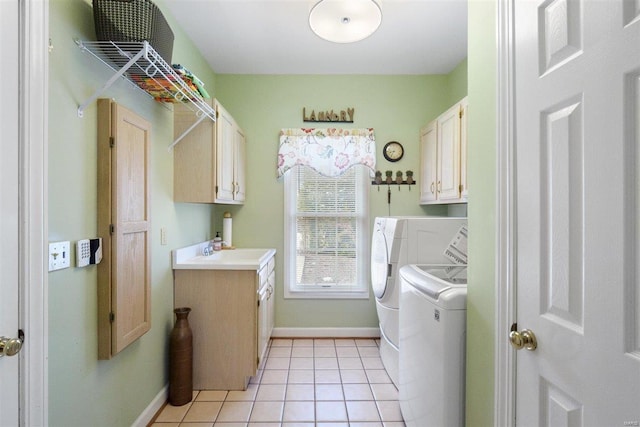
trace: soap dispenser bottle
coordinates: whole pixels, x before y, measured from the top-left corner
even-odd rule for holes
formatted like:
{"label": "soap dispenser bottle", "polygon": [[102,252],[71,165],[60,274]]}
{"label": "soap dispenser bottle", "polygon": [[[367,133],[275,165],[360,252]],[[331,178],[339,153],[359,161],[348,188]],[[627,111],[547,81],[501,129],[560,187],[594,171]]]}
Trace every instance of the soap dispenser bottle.
{"label": "soap dispenser bottle", "polygon": [[213,250],[216,251],[220,251],[222,248],[222,239],[219,235],[219,232],[216,232],[216,235],[213,240]]}

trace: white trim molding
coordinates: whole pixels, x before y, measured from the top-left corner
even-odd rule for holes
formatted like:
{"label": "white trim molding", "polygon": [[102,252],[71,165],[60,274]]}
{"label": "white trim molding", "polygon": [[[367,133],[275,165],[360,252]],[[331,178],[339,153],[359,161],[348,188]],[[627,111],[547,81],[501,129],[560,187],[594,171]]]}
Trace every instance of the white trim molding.
{"label": "white trim molding", "polygon": [[340,328],[299,328],[293,327],[289,328],[283,327],[285,328],[274,328],[272,335],[273,338],[354,338],[380,338],[380,331],[379,327],[365,328],[352,328],[348,327]]}
{"label": "white trim molding", "polygon": [[131,427],[146,427],[153,419],[158,412],[165,404],[168,400],[169,390],[169,384],[166,384],[155,397],[140,415],[133,423]]}
{"label": "white trim molding", "polygon": [[21,327],[25,332],[25,346],[21,354],[21,367],[20,378],[22,391],[20,395],[20,424],[27,426],[48,426],[48,274],[45,269],[47,256],[45,249],[48,234],[47,221],[47,200],[48,82],[49,10],[49,0],[20,1],[20,97],[19,101],[20,155],[20,212],[22,227],[20,233],[21,247],[20,251],[21,265],[20,295]]}
{"label": "white trim molding", "polygon": [[495,365],[494,426],[499,427],[515,426],[515,375],[516,361],[514,352],[508,341],[508,334],[511,324],[515,322],[517,305],[515,275],[516,261],[515,206],[515,151],[514,128],[514,57],[513,16],[514,0],[497,0],[497,160],[497,211],[496,220],[497,238],[496,275],[497,279],[496,294],[495,343]]}

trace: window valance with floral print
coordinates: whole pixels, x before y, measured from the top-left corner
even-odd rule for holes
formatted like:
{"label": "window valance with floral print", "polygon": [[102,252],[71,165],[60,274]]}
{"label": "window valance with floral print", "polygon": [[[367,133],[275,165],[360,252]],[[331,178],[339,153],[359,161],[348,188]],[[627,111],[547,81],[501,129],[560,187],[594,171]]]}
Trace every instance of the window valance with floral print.
{"label": "window valance with floral print", "polygon": [[363,165],[370,169],[370,175],[374,177],[376,150],[374,132],[373,128],[351,129],[323,128],[288,128],[281,130],[277,164],[277,176],[280,177],[290,169],[296,166],[308,166],[323,175],[333,177],[342,175],[346,170],[355,165]]}

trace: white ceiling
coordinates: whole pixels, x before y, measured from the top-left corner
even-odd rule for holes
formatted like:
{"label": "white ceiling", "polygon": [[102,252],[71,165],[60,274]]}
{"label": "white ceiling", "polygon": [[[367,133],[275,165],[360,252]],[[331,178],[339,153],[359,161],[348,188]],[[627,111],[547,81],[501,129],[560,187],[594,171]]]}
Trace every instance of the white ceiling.
{"label": "white ceiling", "polygon": [[351,44],[337,44],[326,41],[313,34],[308,23],[308,13],[317,0],[167,0],[165,4],[217,74],[231,74],[434,74],[448,73],[467,56],[467,0],[379,0],[383,16],[379,30],[367,39]]}

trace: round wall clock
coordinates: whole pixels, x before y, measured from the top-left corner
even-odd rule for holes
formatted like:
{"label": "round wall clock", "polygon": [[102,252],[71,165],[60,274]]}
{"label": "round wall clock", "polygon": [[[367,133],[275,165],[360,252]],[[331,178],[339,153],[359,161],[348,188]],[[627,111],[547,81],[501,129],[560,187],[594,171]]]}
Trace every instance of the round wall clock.
{"label": "round wall clock", "polygon": [[399,142],[395,141],[391,141],[384,145],[383,150],[383,155],[385,159],[391,162],[395,162],[400,160],[404,154],[404,148]]}

